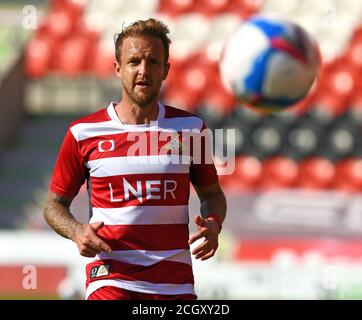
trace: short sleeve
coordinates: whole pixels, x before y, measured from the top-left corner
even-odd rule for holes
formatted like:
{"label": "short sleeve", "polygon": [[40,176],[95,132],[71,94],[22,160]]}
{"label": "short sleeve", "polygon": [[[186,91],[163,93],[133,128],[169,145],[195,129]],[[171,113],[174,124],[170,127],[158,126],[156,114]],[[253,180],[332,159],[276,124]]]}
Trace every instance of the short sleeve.
{"label": "short sleeve", "polygon": [[50,183],[50,191],[62,196],[73,198],[77,195],[88,174],[88,170],[84,165],[79,150],[77,142],[69,129],[68,129],[59,152],[55,165]]}
{"label": "short sleeve", "polygon": [[218,178],[216,169],[213,161],[212,150],[212,135],[207,133],[208,131],[204,123],[203,124],[200,134],[206,134],[210,139],[201,139],[202,143],[201,144],[201,148],[193,148],[197,151],[198,149],[201,154],[200,161],[196,163],[193,161],[190,167],[190,181],[195,185],[200,187],[204,187],[212,185],[218,182]]}

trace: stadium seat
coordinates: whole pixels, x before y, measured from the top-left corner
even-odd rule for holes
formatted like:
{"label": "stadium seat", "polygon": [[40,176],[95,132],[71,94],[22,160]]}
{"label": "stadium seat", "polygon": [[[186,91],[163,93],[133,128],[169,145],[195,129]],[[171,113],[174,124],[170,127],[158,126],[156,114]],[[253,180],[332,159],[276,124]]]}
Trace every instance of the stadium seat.
{"label": "stadium seat", "polygon": [[203,93],[201,102],[202,104],[218,106],[219,110],[220,108],[225,115],[225,116],[231,112],[234,108],[236,104],[236,100],[232,94],[225,88],[221,81],[218,66],[215,62],[208,61],[206,74],[207,76],[207,85]]}
{"label": "stadium seat", "polygon": [[170,53],[169,62],[171,66],[166,80],[164,84],[166,87],[176,85],[178,84],[179,78],[186,66],[187,60],[178,58],[173,56]]}
{"label": "stadium seat", "polygon": [[243,120],[239,115],[241,115],[235,110],[230,113],[223,123],[222,128],[227,129],[235,129],[235,151],[237,155],[244,154],[251,154],[251,150],[252,144],[251,138],[253,133],[253,124]]}
{"label": "stadium seat", "polygon": [[48,38],[42,37],[43,38],[34,38],[29,44],[26,49],[25,56],[25,65],[26,73],[29,77],[34,78],[39,78],[44,76],[48,73],[50,65],[51,57],[51,52],[52,42]]}
{"label": "stadium seat", "polygon": [[[205,94],[205,91],[208,87],[209,81],[211,77],[210,74],[211,70],[208,65],[200,60],[196,53],[190,63],[186,63],[179,59],[171,58],[171,63],[175,64],[175,70],[171,71],[166,83],[166,89],[164,97],[168,103],[179,105],[187,105],[190,110],[194,110],[197,106],[202,104],[202,99]],[[185,94],[185,97],[180,96]]]}
{"label": "stadium seat", "polygon": [[228,7],[228,11],[234,13],[238,15],[242,18],[247,18],[254,14],[258,13],[260,9],[262,4],[262,0],[230,0],[230,3]]}
{"label": "stadium seat", "polygon": [[358,70],[359,72],[362,68],[362,41],[358,41],[360,42],[352,43],[352,44],[348,49],[346,55],[346,63],[348,63],[350,67],[354,69],[356,71]]}
{"label": "stadium seat", "polygon": [[347,112],[347,117],[352,121],[357,124],[361,124],[362,122],[362,92],[360,91],[356,91],[358,92],[355,92],[349,103],[348,109]]}
{"label": "stadium seat", "polygon": [[212,17],[217,15],[226,11],[228,7],[231,0],[197,0],[193,9],[194,10],[201,13],[206,16],[208,17]]}
{"label": "stadium seat", "polygon": [[335,167],[333,163],[329,160],[324,158],[318,157],[313,157],[302,160],[299,165],[300,174],[297,185],[302,188],[318,190],[319,189],[328,189],[332,188],[335,180]]}
{"label": "stadium seat", "polygon": [[260,10],[263,14],[263,12],[271,12],[276,11],[276,8],[282,14],[287,15],[291,15],[295,13],[298,9],[299,3],[298,1],[294,1],[276,0],[270,0],[266,1],[262,1]]}
{"label": "stadium seat", "polygon": [[216,106],[223,113],[226,118],[230,112],[234,109],[235,105],[235,100],[233,96],[221,85],[216,84],[212,86],[208,86],[204,92],[203,98],[202,100],[202,104]]}
{"label": "stadium seat", "polygon": [[[135,12],[147,15],[152,15],[158,9],[160,0],[146,0],[148,1],[140,0],[134,0],[130,1],[126,0],[122,0],[122,6],[121,10],[124,12]],[[118,0],[119,1],[114,1],[116,2],[120,1]]]}
{"label": "stadium seat", "polygon": [[262,164],[262,176],[260,186],[263,189],[270,189],[291,188],[295,186],[297,182],[298,178],[299,170],[298,163],[293,159],[281,156],[276,156],[264,160]]}
{"label": "stadium seat", "polygon": [[190,55],[190,58],[193,58],[192,54],[194,54],[199,51],[203,49],[207,43],[209,32],[210,24],[210,20],[206,18],[202,15],[198,13],[191,13],[179,16],[175,24],[172,37],[173,45],[176,46],[179,51],[183,50]]}
{"label": "stadium seat", "polygon": [[362,158],[348,158],[338,162],[336,165],[336,188],[348,192],[361,192],[362,188]]}
{"label": "stadium seat", "polygon": [[251,145],[250,149],[251,153],[259,158],[263,159],[272,156],[280,154],[283,148],[285,137],[285,128],[274,118],[270,118],[262,118],[260,122],[254,127],[251,136]]}
{"label": "stadium seat", "polygon": [[260,122],[263,117],[261,114],[249,108],[245,107],[241,104],[237,103],[233,111],[235,118],[240,119],[240,123],[245,123],[250,126],[253,126]]}
{"label": "stadium seat", "polygon": [[338,67],[330,73],[328,78],[325,80],[324,84],[328,90],[329,89],[332,94],[339,100],[343,101],[345,103],[352,93],[354,89],[355,83],[355,78],[354,71],[346,65]]}
{"label": "stadium seat", "polygon": [[351,157],[338,162],[336,166],[336,188],[344,191],[351,192],[361,192],[362,188],[362,158],[357,158]]}
{"label": "stadium seat", "polygon": [[50,37],[51,37],[56,41],[61,41],[65,39],[66,37],[70,35],[73,30],[75,23],[69,13],[65,11],[53,11],[47,16],[46,21],[46,29]]}
{"label": "stadium seat", "polygon": [[226,12],[221,14],[215,15],[210,21],[210,27],[208,37],[209,45],[215,42],[220,41],[222,45],[224,41],[237,26],[241,22],[241,18],[236,14],[232,12]]}
{"label": "stadium seat", "polygon": [[63,42],[59,49],[57,56],[55,60],[56,64],[54,67],[60,74],[73,77],[78,75],[82,73],[85,69],[87,56],[89,52],[86,39],[79,36],[75,36]]}
{"label": "stadium seat", "polygon": [[337,160],[345,158],[352,156],[354,152],[360,143],[358,137],[360,130],[359,126],[352,121],[345,119],[338,118],[334,123],[332,127],[325,131],[326,135],[325,154],[329,159]]}
{"label": "stadium seat", "polygon": [[102,78],[106,78],[114,74],[114,68],[113,64],[115,60],[114,52],[110,50],[107,50],[99,43],[94,50],[94,52],[93,61],[90,62],[90,66],[89,67],[91,72],[98,77]]}
{"label": "stadium seat", "polygon": [[236,158],[235,169],[235,175],[233,175],[233,181],[229,184],[234,190],[245,191],[255,191],[258,187],[262,174],[262,165],[261,161],[257,158],[252,156],[246,155],[242,155]]}
{"label": "stadium seat", "polygon": [[69,1],[67,0],[50,0],[49,3],[50,7],[55,9],[58,10],[64,10],[66,8]]}
{"label": "stadium seat", "polygon": [[82,17],[84,13],[85,7],[88,1],[86,0],[66,0],[65,3],[65,9],[70,15],[74,21],[76,21]]}
{"label": "stadium seat", "polygon": [[160,0],[159,3],[158,12],[169,15],[169,16],[174,17],[191,12],[195,4],[195,0]]}
{"label": "stadium seat", "polygon": [[223,110],[219,108],[217,104],[205,104],[200,106],[195,110],[195,114],[201,117],[205,122],[208,128],[212,129],[216,129],[222,127],[224,122],[228,115],[225,114]]}
{"label": "stadium seat", "polygon": [[323,145],[323,141],[324,137],[322,133],[324,128],[323,124],[313,119],[306,117],[300,118],[297,122],[289,127],[286,134],[286,140],[284,148],[283,153],[294,159],[300,160],[317,153],[321,145]]}
{"label": "stadium seat", "polygon": [[167,87],[167,90],[163,94],[162,99],[165,104],[171,105],[193,112],[198,106],[199,101],[200,97],[200,92],[188,92],[187,88],[183,86],[172,85]]}
{"label": "stadium seat", "polygon": [[322,123],[326,124],[332,121],[337,117],[343,114],[346,110],[348,106],[348,101],[344,98],[337,95],[332,91],[323,88],[317,93],[313,99],[310,104],[310,108],[308,110],[308,114],[314,119]]}

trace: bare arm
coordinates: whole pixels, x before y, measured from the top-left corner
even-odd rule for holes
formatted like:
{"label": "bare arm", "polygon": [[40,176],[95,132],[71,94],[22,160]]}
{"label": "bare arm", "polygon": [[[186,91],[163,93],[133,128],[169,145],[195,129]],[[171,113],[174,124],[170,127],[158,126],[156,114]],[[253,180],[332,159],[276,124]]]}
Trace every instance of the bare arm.
{"label": "bare arm", "polygon": [[216,184],[204,188],[200,188],[196,186],[194,186],[197,193],[200,199],[201,205],[200,211],[202,215],[205,219],[209,213],[215,213],[219,215],[221,221],[225,221],[227,206],[225,196],[218,182]]}
{"label": "bare arm", "polygon": [[44,217],[46,221],[53,230],[63,237],[67,238],[74,241],[75,236],[77,227],[81,225],[73,216],[70,211],[70,207],[72,199],[62,196],[60,196],[52,192],[49,192],[47,201],[45,206],[44,213]]}
{"label": "bare arm", "polygon": [[83,224],[77,221],[71,213],[70,210],[70,205],[73,199],[58,195],[52,192],[49,192],[44,211],[44,218],[51,228],[60,235],[73,241],[77,244],[80,254],[87,257],[93,257],[102,251],[111,252],[111,247],[96,235],[96,231],[103,226],[103,222],[98,222],[90,224]]}
{"label": "bare arm", "polygon": [[218,247],[218,237],[221,230],[220,229],[218,224],[214,218],[207,217],[209,213],[217,214],[220,218],[221,222],[225,220],[227,206],[225,196],[218,183],[215,184],[204,188],[201,188],[194,186],[197,193],[200,199],[201,205],[200,211],[202,216],[196,216],[195,221],[198,231],[190,238],[189,243],[190,245],[199,239],[204,238],[203,242],[195,248],[192,252],[196,259],[206,260],[214,255]]}

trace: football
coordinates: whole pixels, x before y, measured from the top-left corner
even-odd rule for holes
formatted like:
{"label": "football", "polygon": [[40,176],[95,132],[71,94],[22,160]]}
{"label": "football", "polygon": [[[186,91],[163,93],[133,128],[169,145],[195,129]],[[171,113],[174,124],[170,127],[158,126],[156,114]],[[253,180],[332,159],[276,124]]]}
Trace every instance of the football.
{"label": "football", "polygon": [[260,15],[243,22],[236,28],[225,42],[221,55],[219,63],[220,72],[223,84],[236,98],[242,104],[267,113],[284,110],[306,97],[317,77],[320,64],[320,54],[317,42],[300,26],[284,17]]}

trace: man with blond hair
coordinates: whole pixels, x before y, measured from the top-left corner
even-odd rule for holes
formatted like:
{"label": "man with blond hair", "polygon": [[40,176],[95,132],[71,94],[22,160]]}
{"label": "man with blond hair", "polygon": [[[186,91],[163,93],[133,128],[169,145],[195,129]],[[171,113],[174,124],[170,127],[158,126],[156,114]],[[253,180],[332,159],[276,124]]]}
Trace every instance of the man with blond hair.
{"label": "man with blond hair", "polygon": [[[199,239],[203,239],[192,252],[196,259],[206,260],[214,255],[218,246],[218,238],[226,212],[225,197],[219,185],[214,164],[204,160],[194,164],[192,151],[183,152],[181,132],[185,130],[202,132],[206,128],[203,120],[188,112],[162,104],[159,100],[161,84],[166,79],[170,66],[168,62],[170,40],[168,36],[169,31],[166,25],[155,19],[139,20],[124,29],[115,36],[115,58],[114,67],[116,75],[121,81],[122,97],[120,102],[113,102],[106,108],[77,120],[70,125],[60,149],[51,180],[48,198],[44,212],[45,220],[58,234],[75,242],[81,255],[92,258],[87,266],[86,298],[91,300],[110,299],[126,300],[135,299],[196,299],[190,252],[190,245]],[[90,197],[91,217],[88,224],[79,223],[70,211],[70,204],[86,180]],[[188,204],[191,181],[201,201],[201,215],[195,217],[197,232],[189,238],[188,224],[189,220]],[[169,134],[167,139],[161,137]]]}

